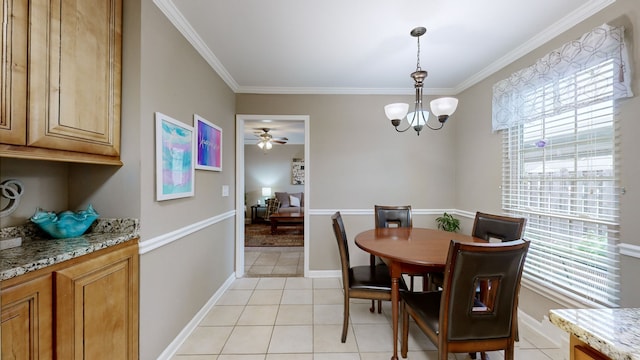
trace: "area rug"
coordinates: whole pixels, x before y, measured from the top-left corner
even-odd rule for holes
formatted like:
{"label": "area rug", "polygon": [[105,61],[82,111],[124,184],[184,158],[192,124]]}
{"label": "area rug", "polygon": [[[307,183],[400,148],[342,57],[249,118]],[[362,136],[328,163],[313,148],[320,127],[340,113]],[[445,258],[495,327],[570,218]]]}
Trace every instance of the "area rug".
{"label": "area rug", "polygon": [[271,246],[275,247],[296,246],[304,246],[304,231],[302,226],[278,226],[277,234],[273,235],[271,233],[271,228],[269,224],[250,224],[245,226],[245,247],[262,247]]}

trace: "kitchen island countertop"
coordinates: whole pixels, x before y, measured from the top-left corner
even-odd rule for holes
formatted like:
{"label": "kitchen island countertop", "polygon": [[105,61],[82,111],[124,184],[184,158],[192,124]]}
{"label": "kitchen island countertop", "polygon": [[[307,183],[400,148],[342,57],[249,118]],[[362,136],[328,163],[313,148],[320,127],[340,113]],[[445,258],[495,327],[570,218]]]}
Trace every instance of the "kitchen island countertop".
{"label": "kitchen island countertop", "polygon": [[551,310],[549,318],[552,323],[598,351],[614,360],[640,360],[640,308],[606,308],[604,309],[565,309]]}

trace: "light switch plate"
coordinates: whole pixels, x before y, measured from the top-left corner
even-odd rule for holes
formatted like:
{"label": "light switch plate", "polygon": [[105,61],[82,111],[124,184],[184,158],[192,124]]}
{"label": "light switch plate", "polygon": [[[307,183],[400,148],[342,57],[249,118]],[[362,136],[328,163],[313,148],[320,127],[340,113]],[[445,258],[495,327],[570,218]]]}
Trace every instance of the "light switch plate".
{"label": "light switch plate", "polygon": [[228,197],[229,195],[229,186],[227,185],[223,185],[222,188],[222,196],[224,197]]}

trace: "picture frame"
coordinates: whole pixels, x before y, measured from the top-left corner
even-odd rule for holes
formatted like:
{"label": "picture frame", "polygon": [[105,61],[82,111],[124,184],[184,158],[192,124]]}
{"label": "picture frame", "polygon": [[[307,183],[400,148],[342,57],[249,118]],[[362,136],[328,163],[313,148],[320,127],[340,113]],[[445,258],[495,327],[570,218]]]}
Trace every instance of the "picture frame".
{"label": "picture frame", "polygon": [[195,136],[193,127],[172,118],[159,112],[155,112],[156,138],[156,200],[159,201],[194,196],[194,182],[195,176],[194,163],[195,159],[194,148],[194,144]]}
{"label": "picture frame", "polygon": [[305,170],[304,159],[293,158],[292,163],[292,177],[291,181],[292,185],[304,185],[305,181]]}
{"label": "picture frame", "polygon": [[222,171],[222,129],[196,114],[194,114],[195,144],[196,160],[195,167],[196,169],[213,171]]}

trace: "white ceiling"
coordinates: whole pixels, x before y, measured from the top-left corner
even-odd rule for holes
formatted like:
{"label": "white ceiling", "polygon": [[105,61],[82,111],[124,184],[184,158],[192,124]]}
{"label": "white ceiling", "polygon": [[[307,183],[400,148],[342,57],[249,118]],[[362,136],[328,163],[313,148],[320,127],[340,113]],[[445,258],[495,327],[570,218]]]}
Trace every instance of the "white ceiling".
{"label": "white ceiling", "polygon": [[235,93],[318,94],[413,94],[413,82],[409,75],[416,67],[416,39],[409,34],[414,27],[425,26],[428,32],[421,39],[421,68],[430,72],[425,84],[424,94],[454,95],[471,86],[610,4],[616,0],[360,0],[153,0],[156,4],[230,87]]}

